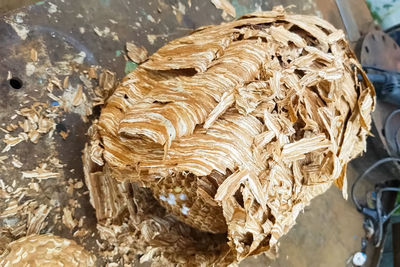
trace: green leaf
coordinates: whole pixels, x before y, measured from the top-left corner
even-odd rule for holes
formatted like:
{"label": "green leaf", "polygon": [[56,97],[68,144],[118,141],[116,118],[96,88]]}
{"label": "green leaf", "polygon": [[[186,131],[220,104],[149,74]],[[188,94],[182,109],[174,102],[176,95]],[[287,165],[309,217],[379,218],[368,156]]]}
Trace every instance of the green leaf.
{"label": "green leaf", "polygon": [[125,67],[125,74],[127,74],[131,72],[137,68],[138,64],[135,63],[131,61],[127,61]]}

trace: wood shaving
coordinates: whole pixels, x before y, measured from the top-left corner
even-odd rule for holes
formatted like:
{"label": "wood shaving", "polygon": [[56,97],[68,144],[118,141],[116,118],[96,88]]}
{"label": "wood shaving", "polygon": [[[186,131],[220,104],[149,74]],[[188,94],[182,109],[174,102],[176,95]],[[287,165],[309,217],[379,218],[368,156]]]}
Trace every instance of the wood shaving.
{"label": "wood shaving", "polygon": [[74,106],[78,106],[82,104],[83,102],[83,89],[82,85],[79,84],[76,92],[73,99],[72,104]]}
{"label": "wood shaving", "polygon": [[[18,121],[18,125],[24,132],[18,134],[18,136],[14,137],[8,134],[7,134],[3,140],[7,144],[3,151],[3,152],[7,152],[14,146],[18,144],[23,141],[27,141],[29,140],[33,143],[37,144],[42,133],[43,134],[49,133],[50,137],[53,130],[54,131],[56,125],[54,119],[45,117],[51,115],[46,108],[47,104],[38,102],[34,102],[31,107],[24,107],[15,112],[26,119],[22,121]],[[17,126],[16,124],[10,124],[8,128],[11,130],[15,130]]]}
{"label": "wood shaving", "polygon": [[30,213],[28,217],[28,226],[26,234],[28,235],[33,234],[39,234],[42,229],[47,225],[46,219],[51,209],[51,208],[46,205],[42,204],[43,205],[40,205],[38,209],[33,212],[35,213]]}
{"label": "wood shaving", "polygon": [[88,72],[89,78],[93,79],[97,79],[98,78],[97,73],[96,67],[92,66],[88,69],[90,70]]}
{"label": "wood shaving", "polygon": [[86,218],[86,216],[82,216],[84,217],[81,217],[78,223],[78,227],[81,227],[79,228],[83,227],[84,222],[84,218]]}
{"label": "wood shaving", "polygon": [[32,129],[34,130],[31,130],[28,134],[28,136],[31,142],[36,144],[37,143],[38,143],[40,137],[40,133],[36,130]]}
{"label": "wood shaving", "polygon": [[2,155],[4,156],[0,156],[0,163],[3,164],[4,164],[4,161],[9,158],[8,157],[7,155]]}
{"label": "wood shaving", "polygon": [[18,125],[12,123],[6,126],[6,130],[9,132],[11,132],[17,129],[18,127]]}
{"label": "wood shaving", "polygon": [[59,133],[61,137],[65,140],[66,140],[67,136],[68,138],[69,133],[64,131],[60,131],[60,133]]}
{"label": "wood shaving", "polygon": [[0,198],[3,199],[9,199],[11,196],[8,192],[3,189],[0,188]]}
{"label": "wood shaving", "polygon": [[63,81],[63,88],[66,89],[68,88],[69,84],[69,76],[66,76]]}
{"label": "wood shaving", "polygon": [[74,232],[73,236],[76,237],[82,237],[86,236],[89,232],[88,230],[84,228],[80,228],[80,229]]}
{"label": "wood shaving", "polygon": [[74,184],[74,188],[77,189],[79,189],[83,187],[83,182],[82,181],[78,181],[78,182]]}
{"label": "wood shaving", "polygon": [[73,215],[71,210],[67,207],[66,206],[63,210],[63,212],[62,221],[65,226],[71,230],[75,228],[77,226],[78,222],[77,220],[73,218]]}
{"label": "wood shaving", "polygon": [[73,195],[74,189],[74,185],[73,184],[69,184],[67,187],[66,193],[67,192],[71,197]]}
{"label": "wood shaving", "polygon": [[40,166],[31,171],[23,171],[22,174],[22,178],[35,178],[41,180],[49,179],[54,178],[58,178],[60,177],[60,173],[54,172],[52,172],[46,169],[47,165],[45,164],[41,164]]}
{"label": "wood shaving", "polygon": [[234,6],[227,0],[211,0],[211,1],[215,6],[217,8],[223,10],[223,12],[224,12],[234,18],[236,17],[236,12]]}
{"label": "wood shaving", "polygon": [[16,215],[26,208],[32,201],[27,201],[22,204],[19,205],[17,201],[15,200],[11,200],[13,201],[10,201],[7,207],[0,215],[0,219],[2,219],[15,216]]}
{"label": "wood shaving", "polygon": [[130,59],[134,62],[138,64],[142,63],[143,62],[147,59],[148,55],[148,53],[146,49],[143,46],[139,47],[134,44],[135,43],[127,42],[126,44],[127,54]]}
{"label": "wood shaving", "polygon": [[29,188],[37,192],[39,192],[40,188],[39,189],[39,184],[35,182],[31,182],[33,183],[29,183]]}
{"label": "wood shaving", "polygon": [[63,87],[60,80],[56,77],[53,77],[49,79],[49,82],[57,87],[58,89],[63,90]]}
{"label": "wood shaving", "polygon": [[105,100],[109,98],[109,97],[114,91],[116,84],[116,75],[115,73],[105,69],[103,69],[99,77],[99,85],[94,91],[97,97],[93,101],[93,106],[102,105],[104,104]]}
{"label": "wood shaving", "polygon": [[5,133],[9,133],[11,132],[7,130],[1,127],[0,126],[0,130]]}
{"label": "wood shaving", "polygon": [[13,158],[11,162],[13,166],[17,168],[21,168],[23,165],[23,163],[16,158]]}
{"label": "wood shaving", "polygon": [[59,159],[55,157],[51,157],[49,160],[49,162],[53,165],[55,166],[53,167],[59,168],[63,168],[64,166],[65,165],[61,164]]}
{"label": "wood shaving", "polygon": [[6,147],[2,150],[2,153],[9,151],[11,148],[15,146],[21,142],[25,140],[25,137],[24,137],[21,132],[18,136],[14,137],[8,134],[6,134],[3,140],[4,143],[6,143]]}
{"label": "wood shaving", "polygon": [[38,55],[36,50],[32,48],[30,51],[30,57],[33,62],[39,61],[38,60]]}
{"label": "wood shaving", "polygon": [[60,103],[62,103],[62,102],[61,98],[58,97],[51,93],[49,93],[47,94],[49,98]]}

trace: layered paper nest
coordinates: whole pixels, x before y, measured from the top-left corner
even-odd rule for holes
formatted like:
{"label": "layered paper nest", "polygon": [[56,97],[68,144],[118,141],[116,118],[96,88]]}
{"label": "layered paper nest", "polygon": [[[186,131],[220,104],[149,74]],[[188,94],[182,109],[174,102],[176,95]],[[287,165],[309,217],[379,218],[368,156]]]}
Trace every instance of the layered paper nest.
{"label": "layered paper nest", "polygon": [[249,14],[233,22],[200,28],[188,36],[172,41],[160,49],[134,71],[125,77],[102,109],[99,121],[94,123],[89,132],[92,141],[86,147],[84,156],[86,180],[96,212],[100,234],[124,253],[132,257],[139,252],[142,261],[151,260],[156,263],[176,263],[184,265],[213,264],[228,264],[262,252],[274,253],[280,237],[288,232],[295,223],[295,219],[311,199],[324,192],[335,182],[346,193],[346,167],[349,161],[365,150],[375,98],[374,90],[361,68],[345,39],[344,33],[318,17],[288,14],[280,7],[272,11]]}
{"label": "layered paper nest", "polygon": [[1,256],[0,254],[0,266],[6,267],[17,266],[32,266],[49,267],[60,266],[83,267],[96,266],[96,258],[82,247],[75,243],[75,241],[47,234],[41,235],[36,235],[36,234],[21,238],[8,244],[7,248]]}

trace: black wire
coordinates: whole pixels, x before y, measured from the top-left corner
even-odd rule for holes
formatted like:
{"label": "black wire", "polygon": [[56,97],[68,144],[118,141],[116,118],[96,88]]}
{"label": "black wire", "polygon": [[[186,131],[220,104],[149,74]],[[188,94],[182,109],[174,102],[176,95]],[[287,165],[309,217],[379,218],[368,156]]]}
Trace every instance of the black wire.
{"label": "black wire", "polygon": [[[388,130],[389,129],[389,125],[392,119],[396,114],[400,113],[400,109],[397,109],[393,111],[386,117],[384,124],[385,137],[387,142],[390,147],[390,150],[392,149],[392,145],[391,138],[389,138],[388,140],[387,135],[390,134]],[[396,138],[395,142],[396,148],[397,149],[396,153],[400,152],[399,151],[400,146]],[[389,151],[389,154],[392,154],[393,152],[393,151]]]}
{"label": "black wire", "polygon": [[[376,241],[374,245],[378,248],[382,240],[383,234],[383,225],[390,217],[396,210],[400,208],[400,204],[398,205],[387,214],[385,218],[382,214],[381,196],[383,192],[388,191],[400,191],[400,188],[390,187],[385,187],[387,188],[382,188],[378,191],[376,203],[376,208],[378,220],[379,233],[377,243]],[[385,163],[395,161],[400,162],[400,158],[391,157],[387,157],[377,161],[373,164],[359,176],[356,179],[352,186],[351,191],[351,197],[359,212],[362,212],[362,207],[358,202],[355,196],[354,191],[356,186],[358,182],[376,168]]]}
{"label": "black wire", "polygon": [[353,201],[357,208],[357,210],[361,212],[362,211],[362,207],[361,206],[358,202],[354,194],[354,190],[358,182],[371,172],[373,170],[383,164],[389,162],[397,161],[400,162],[400,158],[392,157],[388,157],[377,161],[373,164],[359,176],[356,179],[352,186],[351,191],[351,196]]}
{"label": "black wire", "polygon": [[388,187],[387,187],[379,190],[377,196],[377,202],[376,209],[378,214],[378,218],[379,234],[377,242],[375,244],[376,247],[380,247],[379,246],[382,240],[383,234],[383,225],[397,209],[398,208],[400,207],[400,205],[399,205],[396,207],[390,212],[388,214],[385,219],[382,215],[382,211],[383,209],[381,201],[381,197],[383,192],[388,191],[392,191],[399,192],[400,190],[400,188]]}

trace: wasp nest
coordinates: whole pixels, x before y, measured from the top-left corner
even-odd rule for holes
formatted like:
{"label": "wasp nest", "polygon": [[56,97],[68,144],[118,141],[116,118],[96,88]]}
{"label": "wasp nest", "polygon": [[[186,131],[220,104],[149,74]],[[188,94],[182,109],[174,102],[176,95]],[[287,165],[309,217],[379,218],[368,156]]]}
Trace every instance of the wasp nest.
{"label": "wasp nest", "polygon": [[124,78],[102,110],[100,118],[89,131],[92,139],[85,152],[85,171],[93,205],[96,209],[100,233],[114,244],[125,247],[126,251],[141,252],[143,260],[165,261],[177,263],[228,263],[241,260],[248,256],[275,250],[279,238],[290,230],[299,214],[311,199],[324,192],[335,182],[346,193],[346,165],[365,149],[374,105],[374,89],[366,77],[345,39],[344,33],[318,17],[288,14],[280,7],[270,12],[253,13],[233,22],[200,28],[188,36],[172,41],[160,49],[134,71]]}
{"label": "wasp nest", "polygon": [[7,248],[0,257],[0,266],[8,267],[9,266],[38,266],[45,267],[47,266],[51,267],[56,266],[77,266],[84,267],[95,266],[95,262],[96,258],[83,248],[75,243],[74,241],[51,235],[46,234],[44,235],[32,235],[24,237],[10,243]]}

